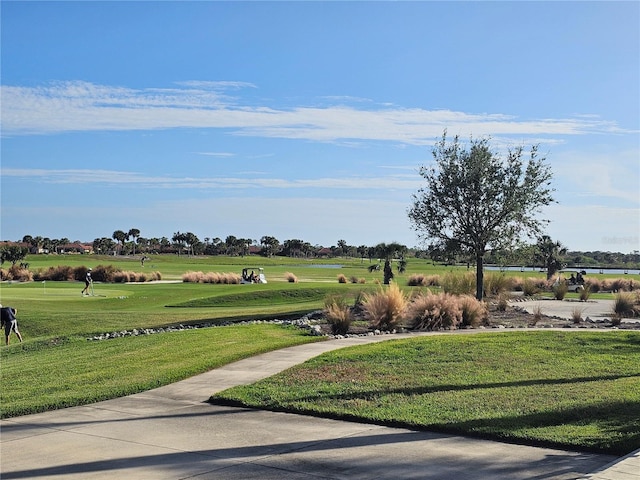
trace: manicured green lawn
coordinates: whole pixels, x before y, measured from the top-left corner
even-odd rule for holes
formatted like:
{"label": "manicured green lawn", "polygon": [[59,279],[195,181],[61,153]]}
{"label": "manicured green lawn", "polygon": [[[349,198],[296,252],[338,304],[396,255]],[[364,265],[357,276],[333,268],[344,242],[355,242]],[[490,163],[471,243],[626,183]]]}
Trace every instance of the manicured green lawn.
{"label": "manicured green lawn", "polygon": [[[379,288],[382,272],[368,272],[369,260],[353,259],[306,260],[302,259],[153,256],[142,267],[138,259],[117,257],[39,255],[27,257],[32,270],[60,265],[79,266],[113,265],[128,271],[159,271],[164,281],[172,280],[176,283],[130,284],[94,284],[95,296],[81,297],[82,282],[1,282],[0,303],[18,308],[19,327],[26,341],[0,347],[0,414],[3,418],[117,397],[170,383],[233,361],[270,350],[317,340],[300,330],[273,325],[239,325],[93,342],[86,339],[98,333],[205,322],[225,324],[247,319],[281,318],[299,315],[321,308],[327,295],[339,293],[354,297],[363,291]],[[393,341],[329,355],[251,389],[230,391],[225,398],[245,401],[269,408],[288,409],[386,423],[488,436],[530,443],[548,443],[574,448],[623,453],[639,446],[638,333],[541,332],[535,335],[495,334],[418,339],[408,342]],[[238,273],[244,267],[265,267],[268,285],[220,285],[181,283],[182,274],[190,271]],[[435,266],[428,261],[409,259],[407,273],[395,276],[398,284],[408,291],[405,280],[412,274],[440,275],[452,271],[466,273],[466,268]],[[365,284],[338,284],[338,275],[365,279]],[[287,271],[297,276],[298,284],[285,281]]]}
{"label": "manicured green lawn", "polygon": [[640,332],[572,332],[542,331],[435,336],[385,342],[330,352],[254,385],[233,388],[212,397],[214,403],[227,403],[262,408],[478,436],[528,444],[547,445],[622,455],[640,447]]}
{"label": "manicured green lawn", "polygon": [[32,341],[0,350],[2,385],[0,393],[0,414],[2,418],[90,403],[143,391],[184,379],[234,361],[268,351],[319,340],[304,334],[301,329],[264,324],[254,324],[192,330],[90,342],[82,338],[63,337]]}

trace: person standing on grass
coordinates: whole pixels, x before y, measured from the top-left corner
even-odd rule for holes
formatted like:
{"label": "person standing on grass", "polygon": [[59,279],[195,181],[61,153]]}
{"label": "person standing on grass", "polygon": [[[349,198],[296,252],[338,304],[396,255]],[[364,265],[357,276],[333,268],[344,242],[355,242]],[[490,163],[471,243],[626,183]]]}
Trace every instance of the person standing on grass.
{"label": "person standing on grass", "polygon": [[92,282],[91,273],[92,269],[90,268],[89,268],[86,273],[85,278],[85,286],[81,293],[84,297],[85,293],[88,294],[88,289]]}
{"label": "person standing on grass", "polygon": [[15,332],[20,342],[24,341],[18,329],[16,314],[17,314],[17,309],[10,307],[3,307],[0,303],[0,317],[1,325],[4,326],[5,332],[6,345],[9,345],[11,331]]}

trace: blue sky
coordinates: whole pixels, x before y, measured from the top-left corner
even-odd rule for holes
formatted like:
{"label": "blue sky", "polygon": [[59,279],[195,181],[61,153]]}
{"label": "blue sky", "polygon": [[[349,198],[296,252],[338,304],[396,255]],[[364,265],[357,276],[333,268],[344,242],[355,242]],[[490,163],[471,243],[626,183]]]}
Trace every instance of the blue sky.
{"label": "blue sky", "polygon": [[413,195],[422,185],[417,168],[432,161],[431,148],[445,130],[463,140],[489,136],[496,151],[537,144],[553,170],[557,203],[543,210],[548,234],[572,250],[634,251],[640,247],[640,2],[1,2],[1,240],[19,240],[26,234],[85,241],[138,227],[143,237],[170,237],[177,231],[195,233],[200,239],[233,236],[258,240],[265,235],[329,246],[344,238],[350,246],[395,241],[411,246],[421,246],[406,216]]}

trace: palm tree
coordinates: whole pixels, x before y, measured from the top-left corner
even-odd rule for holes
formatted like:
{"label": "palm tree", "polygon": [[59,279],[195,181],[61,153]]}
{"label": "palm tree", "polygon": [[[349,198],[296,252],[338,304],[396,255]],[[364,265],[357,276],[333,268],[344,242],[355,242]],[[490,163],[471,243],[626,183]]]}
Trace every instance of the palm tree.
{"label": "palm tree", "polygon": [[178,231],[174,233],[172,239],[173,243],[177,245],[178,251],[179,256],[181,251],[184,247],[184,245],[186,241],[186,234],[184,234]]}
{"label": "palm tree", "polygon": [[345,240],[341,239],[337,242],[337,246],[341,256],[345,256],[347,254],[348,246],[347,242]]}
{"label": "palm tree", "polygon": [[127,233],[121,230],[117,230],[113,232],[112,237],[115,240],[121,244],[123,249],[124,249],[124,243],[128,237]]}
{"label": "palm tree", "polygon": [[[384,258],[385,262],[383,271],[384,275],[384,284],[388,285],[394,276],[391,266],[391,261],[396,254],[400,254],[401,258],[403,258],[404,254],[407,250],[406,246],[396,243],[385,244],[387,243],[381,243],[375,247],[378,254],[379,258]],[[404,265],[406,268],[406,261]]]}
{"label": "palm tree", "polygon": [[271,257],[277,250],[280,244],[277,238],[270,236],[264,236],[260,238],[260,243],[262,246],[262,255],[267,257]]}
{"label": "palm tree", "polygon": [[183,238],[185,242],[187,245],[188,250],[188,254],[193,255],[195,254],[194,250],[194,246],[195,246],[200,243],[200,241],[196,235],[191,232],[187,232],[184,236]]}
{"label": "palm tree", "polygon": [[135,228],[132,228],[128,231],[127,238],[132,237],[133,239],[133,255],[135,255],[135,252],[136,240],[140,235],[140,230]]}
{"label": "palm tree", "polygon": [[562,245],[559,241],[554,242],[548,235],[543,235],[538,240],[536,247],[536,251],[534,255],[535,260],[541,262],[547,273],[547,281],[559,270],[563,269],[562,257],[567,254],[567,248]]}

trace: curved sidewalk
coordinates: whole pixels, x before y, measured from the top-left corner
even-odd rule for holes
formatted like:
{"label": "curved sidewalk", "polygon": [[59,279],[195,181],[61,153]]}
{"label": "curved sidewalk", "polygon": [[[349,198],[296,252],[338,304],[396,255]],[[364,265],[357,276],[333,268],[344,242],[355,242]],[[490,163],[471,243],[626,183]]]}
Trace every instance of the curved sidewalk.
{"label": "curved sidewalk", "polygon": [[621,474],[620,467],[637,465],[638,453],[621,463],[611,456],[523,446],[470,438],[249,409],[216,406],[205,403],[211,394],[236,385],[251,383],[330,350],[378,341],[416,336],[412,334],[340,339],[292,347],[246,359],[180,382],[143,393],[88,405],[4,420],[1,424],[0,476],[3,480],[23,478],[40,479],[104,479],[121,478],[144,479],[215,479],[219,480],[418,479],[495,480],[556,479],[627,480],[640,476],[609,476]]}

